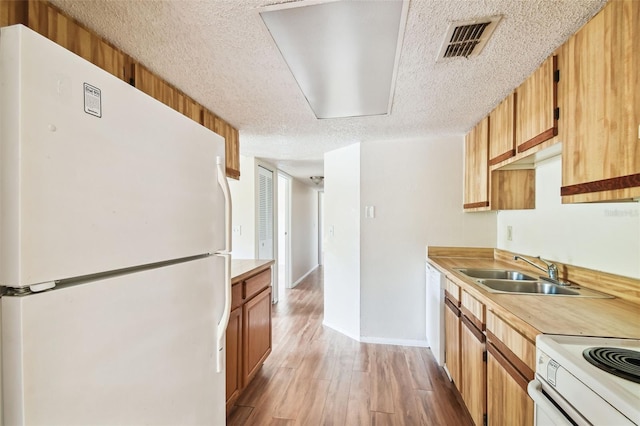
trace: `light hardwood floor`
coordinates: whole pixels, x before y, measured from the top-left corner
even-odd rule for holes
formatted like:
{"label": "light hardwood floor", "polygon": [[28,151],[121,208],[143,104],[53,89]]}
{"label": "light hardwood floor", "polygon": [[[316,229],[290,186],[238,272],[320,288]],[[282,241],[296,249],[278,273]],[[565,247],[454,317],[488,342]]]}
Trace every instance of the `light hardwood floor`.
{"label": "light hardwood floor", "polygon": [[438,367],[428,349],[420,348],[360,343],[322,325],[323,311],[323,272],[319,267],[294,289],[287,289],[273,309],[273,351],[255,378],[237,402],[227,421],[227,425],[473,425],[472,421],[442,369]]}

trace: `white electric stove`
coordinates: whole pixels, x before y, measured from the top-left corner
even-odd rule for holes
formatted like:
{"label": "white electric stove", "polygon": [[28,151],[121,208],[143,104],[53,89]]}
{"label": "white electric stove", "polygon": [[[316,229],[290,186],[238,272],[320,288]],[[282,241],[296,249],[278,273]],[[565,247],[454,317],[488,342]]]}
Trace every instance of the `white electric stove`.
{"label": "white electric stove", "polygon": [[[529,394],[536,404],[536,425],[600,425],[613,426],[640,425],[640,339],[627,339],[575,336],[547,335],[539,335],[536,340],[537,361],[535,378],[529,385]],[[600,368],[593,364],[606,364]]]}

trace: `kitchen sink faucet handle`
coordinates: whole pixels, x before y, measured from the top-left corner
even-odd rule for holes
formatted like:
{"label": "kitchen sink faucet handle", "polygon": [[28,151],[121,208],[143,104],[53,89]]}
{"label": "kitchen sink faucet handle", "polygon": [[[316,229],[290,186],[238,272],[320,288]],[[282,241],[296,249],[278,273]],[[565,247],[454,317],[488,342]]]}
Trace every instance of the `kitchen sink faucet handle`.
{"label": "kitchen sink faucet handle", "polygon": [[536,257],[541,261],[547,266],[548,270],[548,274],[550,279],[557,280],[558,278],[558,270],[557,265],[554,264],[543,259],[539,256]]}

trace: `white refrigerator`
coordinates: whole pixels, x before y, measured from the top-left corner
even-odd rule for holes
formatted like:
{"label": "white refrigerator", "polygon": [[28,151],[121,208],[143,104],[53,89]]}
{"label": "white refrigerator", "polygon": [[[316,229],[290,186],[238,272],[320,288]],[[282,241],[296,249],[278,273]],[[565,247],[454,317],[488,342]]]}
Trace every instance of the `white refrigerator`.
{"label": "white refrigerator", "polygon": [[0,240],[2,419],[5,425],[47,425],[196,424],[221,425],[225,423],[224,333],[228,319],[230,296],[230,201],[224,166],[224,139],[27,28],[19,25],[0,29]]}

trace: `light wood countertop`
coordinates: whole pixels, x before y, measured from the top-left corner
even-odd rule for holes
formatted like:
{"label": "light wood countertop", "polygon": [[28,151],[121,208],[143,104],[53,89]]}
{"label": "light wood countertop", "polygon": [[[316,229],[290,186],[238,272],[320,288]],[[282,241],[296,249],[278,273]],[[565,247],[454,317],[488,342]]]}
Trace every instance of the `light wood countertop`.
{"label": "light wood countertop", "polygon": [[270,267],[276,262],[272,259],[268,260],[248,259],[232,259],[231,264],[231,280],[232,284],[238,283],[244,279]]}
{"label": "light wood countertop", "polygon": [[[454,268],[476,268],[511,269],[533,272],[521,262],[511,262],[489,256],[490,251],[469,251],[463,255],[469,257],[456,257],[455,251],[435,255],[430,254],[428,260],[431,264],[445,274],[449,279],[486,304],[487,308],[506,319],[514,318],[516,323],[520,323],[520,332],[533,341],[538,333],[630,338],[640,338],[640,304],[618,297],[605,299],[564,296],[532,295],[492,293],[479,286],[470,278],[454,270]],[[579,284],[607,293],[606,289],[598,288],[596,283],[581,283]],[[633,285],[636,280],[640,290],[640,280],[629,279]]]}

